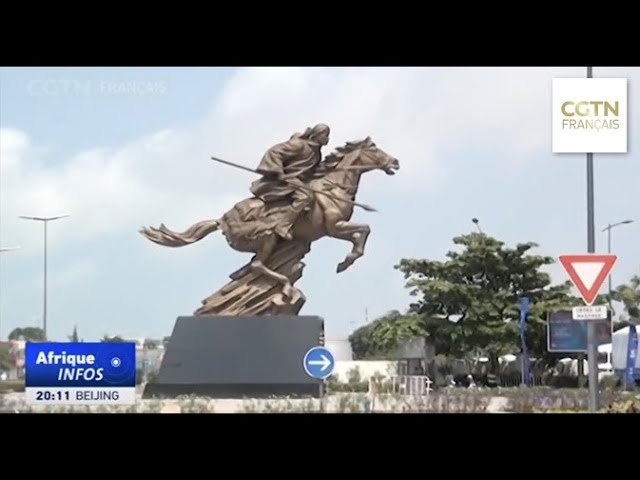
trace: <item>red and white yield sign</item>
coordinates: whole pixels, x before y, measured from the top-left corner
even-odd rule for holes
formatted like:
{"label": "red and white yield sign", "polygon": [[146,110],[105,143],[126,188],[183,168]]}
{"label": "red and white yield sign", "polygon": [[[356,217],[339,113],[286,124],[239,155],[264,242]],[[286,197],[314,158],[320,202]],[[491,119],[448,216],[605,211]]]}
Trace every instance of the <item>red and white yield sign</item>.
{"label": "red and white yield sign", "polygon": [[587,305],[592,305],[604,281],[609,274],[617,259],[617,255],[607,254],[582,254],[578,255],[560,255],[559,260],[566,271],[570,279]]}

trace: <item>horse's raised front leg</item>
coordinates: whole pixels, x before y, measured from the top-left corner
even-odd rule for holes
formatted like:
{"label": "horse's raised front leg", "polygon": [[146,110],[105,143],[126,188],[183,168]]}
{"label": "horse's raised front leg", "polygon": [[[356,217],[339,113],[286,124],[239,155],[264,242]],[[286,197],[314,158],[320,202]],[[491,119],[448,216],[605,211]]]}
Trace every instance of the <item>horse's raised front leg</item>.
{"label": "horse's raised front leg", "polygon": [[370,233],[370,227],[366,224],[360,224],[342,220],[328,226],[328,233],[330,237],[344,240],[352,243],[352,250],[337,267],[337,273],[343,272],[353,264],[356,260],[364,255],[365,248],[368,237]]}

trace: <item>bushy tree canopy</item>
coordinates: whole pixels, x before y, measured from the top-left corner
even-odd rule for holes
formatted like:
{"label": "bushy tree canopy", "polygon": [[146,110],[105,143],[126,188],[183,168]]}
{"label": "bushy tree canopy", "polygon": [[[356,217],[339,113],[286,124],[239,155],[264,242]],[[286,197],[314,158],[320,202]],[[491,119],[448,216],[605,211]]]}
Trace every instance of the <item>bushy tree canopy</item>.
{"label": "bushy tree canopy", "polygon": [[614,291],[613,299],[622,302],[624,306],[625,314],[622,318],[623,322],[628,323],[640,324],[640,275],[634,275],[627,284],[621,285]]}
{"label": "bushy tree canopy", "polygon": [[43,329],[39,327],[25,327],[21,328],[16,328],[9,333],[8,340],[18,340],[22,337],[27,341],[44,341],[46,340]]}
{"label": "bushy tree canopy", "polygon": [[552,286],[550,275],[542,269],[555,262],[552,257],[533,254],[532,250],[538,246],[534,242],[520,243],[511,248],[493,237],[480,233],[472,233],[453,238],[453,243],[457,248],[447,253],[445,260],[402,259],[396,267],[405,277],[412,296],[417,297],[406,313],[393,312],[356,331],[351,337],[354,353],[361,358],[391,355],[400,340],[413,336],[426,336],[434,343],[438,353],[463,357],[473,352],[488,356],[495,367],[499,355],[520,351],[518,298],[525,296],[531,299],[527,330],[527,344],[531,354],[544,355],[546,351],[546,316],[548,312],[581,304],[579,300],[569,294],[570,282]]}

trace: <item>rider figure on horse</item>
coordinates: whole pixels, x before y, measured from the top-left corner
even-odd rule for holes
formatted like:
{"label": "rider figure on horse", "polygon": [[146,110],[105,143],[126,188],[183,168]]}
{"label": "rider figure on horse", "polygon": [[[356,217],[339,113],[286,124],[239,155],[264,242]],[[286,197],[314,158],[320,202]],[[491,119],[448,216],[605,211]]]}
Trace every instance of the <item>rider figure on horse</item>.
{"label": "rider figure on horse", "polygon": [[309,181],[315,178],[318,168],[322,161],[321,147],[328,145],[330,129],[326,124],[318,124],[311,128],[307,128],[305,132],[292,135],[290,139],[274,146],[265,153],[257,169],[263,177],[253,182],[250,189],[251,193],[264,201],[267,208],[275,203],[284,201],[286,205],[277,216],[278,220],[274,230],[276,234],[287,240],[292,239],[291,230],[299,215],[304,211],[309,209],[313,201],[313,194],[302,188],[298,188],[294,185],[307,185]]}

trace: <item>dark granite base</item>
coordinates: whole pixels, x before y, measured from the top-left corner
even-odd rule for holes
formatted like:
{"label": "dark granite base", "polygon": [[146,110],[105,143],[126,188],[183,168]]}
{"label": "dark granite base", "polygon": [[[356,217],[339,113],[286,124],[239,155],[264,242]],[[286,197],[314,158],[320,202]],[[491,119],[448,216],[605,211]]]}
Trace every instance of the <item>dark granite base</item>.
{"label": "dark granite base", "polygon": [[323,395],[324,382],[308,376],[303,369],[303,357],[310,348],[320,345],[324,334],[324,322],[320,317],[300,316],[270,316],[248,317],[210,316],[178,317],[165,352],[158,376],[155,381],[146,386],[143,398],[174,398],[181,395],[196,395],[214,398],[260,398],[276,396],[309,397],[319,397]]}

